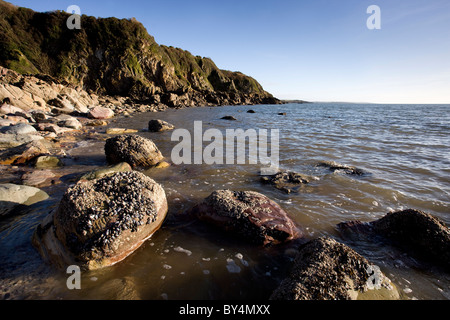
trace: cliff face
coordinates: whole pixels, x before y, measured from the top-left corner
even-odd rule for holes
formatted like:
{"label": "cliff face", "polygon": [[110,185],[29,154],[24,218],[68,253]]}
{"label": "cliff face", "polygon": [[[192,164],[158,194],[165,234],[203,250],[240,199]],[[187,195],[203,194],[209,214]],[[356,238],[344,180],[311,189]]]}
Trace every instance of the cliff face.
{"label": "cliff face", "polygon": [[183,105],[206,105],[278,103],[278,100],[264,90],[256,80],[241,73],[220,70],[211,59],[193,55],[187,51],[176,48],[157,45],[153,37],[149,35],[143,25],[134,19],[98,18],[82,15],[81,20],[81,30],[69,30],[66,25],[69,15],[64,12],[39,13],[29,9],[17,7],[0,0],[0,65],[24,74],[47,74],[80,86],[84,89],[99,94],[127,96],[136,100],[157,103],[164,103],[172,107]]}

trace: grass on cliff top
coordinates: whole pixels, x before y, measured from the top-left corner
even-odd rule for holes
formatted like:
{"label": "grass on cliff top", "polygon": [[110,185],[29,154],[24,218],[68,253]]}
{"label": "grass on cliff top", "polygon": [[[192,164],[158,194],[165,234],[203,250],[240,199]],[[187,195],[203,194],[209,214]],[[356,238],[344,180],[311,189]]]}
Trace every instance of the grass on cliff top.
{"label": "grass on cliff top", "polygon": [[42,73],[66,80],[75,84],[83,82],[86,87],[95,91],[102,87],[111,94],[126,91],[124,86],[133,87],[132,81],[153,86],[166,86],[156,73],[160,71],[150,69],[157,61],[176,86],[193,88],[197,90],[238,91],[249,93],[265,93],[255,80],[240,73],[220,70],[211,59],[193,55],[189,52],[182,49],[158,45],[142,24],[135,19],[97,18],[85,15],[81,16],[81,30],[69,30],[66,24],[69,14],[62,11],[41,13],[25,8],[18,7],[4,1],[0,0],[0,64],[21,73],[37,74]]}

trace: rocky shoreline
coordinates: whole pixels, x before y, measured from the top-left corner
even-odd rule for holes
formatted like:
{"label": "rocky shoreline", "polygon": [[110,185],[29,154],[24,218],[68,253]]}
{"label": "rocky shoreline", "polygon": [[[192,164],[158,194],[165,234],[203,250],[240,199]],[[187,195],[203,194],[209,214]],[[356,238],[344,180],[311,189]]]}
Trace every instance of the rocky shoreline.
{"label": "rocky shoreline", "polygon": [[[187,106],[179,96],[173,96],[151,105],[136,104],[125,98],[101,97],[61,83],[49,77],[23,76],[1,67],[0,165],[5,178],[20,182],[0,184],[0,218],[13,214],[17,206],[29,205],[47,199],[49,195],[38,188],[58,183],[57,168],[63,165],[71,148],[82,140],[105,141],[104,153],[109,166],[76,177],[61,199],[57,208],[41,222],[30,239],[44,260],[63,269],[74,263],[86,270],[96,270],[116,264],[125,259],[161,228],[166,218],[169,206],[163,186],[138,171],[143,168],[162,168],[170,165],[153,141],[133,134],[135,131],[125,128],[103,128],[116,116],[128,116],[137,112],[154,112]],[[250,191],[212,190],[211,195],[187,211],[183,216],[189,220],[199,220],[223,233],[261,248],[274,247],[288,243],[294,244],[295,258],[290,271],[270,298],[286,300],[357,299],[399,299],[400,295],[394,283],[383,273],[371,273],[372,263],[345,244],[330,238],[306,239],[302,231],[303,227],[296,224],[281,206],[263,194]],[[424,259],[429,259],[448,268],[449,258],[450,231],[445,224],[426,213],[414,210],[406,210],[392,214],[371,223],[344,222],[336,227],[343,235],[351,237],[373,234]],[[296,192],[315,178],[292,172],[281,172],[276,175],[262,178],[262,182],[286,193]],[[370,174],[360,169],[323,161],[317,167],[350,175],[360,176]],[[149,130],[160,131],[174,129],[169,123],[150,121]]]}

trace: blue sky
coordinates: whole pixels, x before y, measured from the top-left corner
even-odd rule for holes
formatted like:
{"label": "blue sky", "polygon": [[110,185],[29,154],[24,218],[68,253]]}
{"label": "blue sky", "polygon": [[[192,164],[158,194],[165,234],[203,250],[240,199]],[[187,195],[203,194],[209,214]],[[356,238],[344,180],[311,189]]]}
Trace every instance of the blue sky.
{"label": "blue sky", "polygon": [[[212,58],[220,68],[235,71],[240,71],[257,79],[267,91],[282,99],[302,99],[312,101],[330,101],[392,103],[450,103],[450,1],[446,0],[282,0],[230,0],[226,1],[206,0],[123,1],[81,0],[60,1],[52,0],[11,0],[12,3],[39,11],[66,10],[69,5],[79,5],[83,14],[101,17],[135,18],[141,22],[158,43],[182,48],[194,54]],[[381,10],[381,30],[369,30],[365,24],[370,15],[366,12],[369,5],[378,5]]]}

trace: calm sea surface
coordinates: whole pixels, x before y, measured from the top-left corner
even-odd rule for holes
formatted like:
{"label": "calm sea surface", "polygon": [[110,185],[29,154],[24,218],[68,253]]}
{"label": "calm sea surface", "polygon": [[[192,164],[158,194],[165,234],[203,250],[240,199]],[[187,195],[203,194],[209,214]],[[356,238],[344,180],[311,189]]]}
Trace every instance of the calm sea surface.
{"label": "calm sea surface", "polygon": [[[83,274],[81,290],[70,291],[66,287],[67,275],[44,264],[29,242],[36,226],[56,205],[70,181],[44,189],[52,196],[49,200],[34,206],[18,215],[0,221],[0,294],[9,299],[116,299],[128,297],[147,299],[267,299],[289,268],[293,252],[287,247],[257,248],[202,224],[183,219],[183,212],[215,190],[222,189],[258,191],[277,201],[304,230],[310,239],[325,235],[344,242],[336,228],[336,224],[350,220],[373,221],[391,211],[412,208],[426,211],[450,225],[450,105],[382,105],[317,103],[268,106],[246,106],[173,110],[161,113],[140,114],[130,118],[119,118],[109,126],[139,129],[142,136],[152,139],[169,160],[176,142],[171,141],[172,132],[150,133],[144,131],[150,119],[162,119],[193,133],[194,121],[202,121],[204,130],[215,128],[225,133],[226,129],[259,129],[280,130],[280,168],[318,177],[315,181],[302,187],[298,193],[286,194],[260,182],[259,165],[180,165],[145,172],[165,187],[169,203],[169,213],[163,228],[127,259],[107,269]],[[361,241],[346,243],[378,266],[401,290],[403,299],[450,299],[450,275],[435,267],[424,264],[389,246]],[[60,170],[67,174],[86,171],[106,164],[103,149],[103,142],[81,142],[68,153],[78,159]],[[370,174],[357,177],[315,166],[322,161],[332,161],[361,168]],[[237,121],[225,121],[220,118],[228,115],[236,117]],[[247,114],[248,109],[256,110],[254,114]]]}

